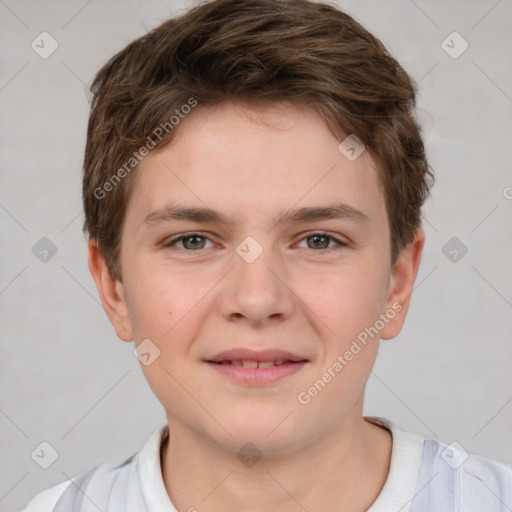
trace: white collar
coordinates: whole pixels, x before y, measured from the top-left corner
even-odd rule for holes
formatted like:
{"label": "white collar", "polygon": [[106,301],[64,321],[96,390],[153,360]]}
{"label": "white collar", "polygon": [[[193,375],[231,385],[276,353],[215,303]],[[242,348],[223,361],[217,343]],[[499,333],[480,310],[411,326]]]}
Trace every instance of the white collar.
{"label": "white collar", "polygon": [[389,420],[381,417],[364,417],[373,423],[381,425],[391,431],[393,441],[389,473],[384,485],[376,500],[366,512],[409,512],[411,507],[419,475],[425,438],[421,435],[405,431]]}

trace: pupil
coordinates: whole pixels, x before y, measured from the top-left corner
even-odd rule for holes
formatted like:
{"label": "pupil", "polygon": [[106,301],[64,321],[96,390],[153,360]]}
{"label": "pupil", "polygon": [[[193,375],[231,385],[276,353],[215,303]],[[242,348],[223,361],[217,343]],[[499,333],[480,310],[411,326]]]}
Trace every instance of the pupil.
{"label": "pupil", "polygon": [[[201,245],[201,243],[200,242],[202,237],[195,235],[194,236],[190,236],[185,239],[185,244],[187,247],[188,248],[197,248],[198,245]],[[197,242],[198,238],[199,240],[199,244]],[[191,243],[187,243],[191,241],[194,241]]]}
{"label": "pupil", "polygon": [[328,237],[324,235],[315,235],[311,237],[314,241],[313,243],[317,249],[319,247],[318,240],[319,239],[323,239],[324,241],[324,243],[319,245],[323,246],[321,247],[326,247],[326,245],[325,241],[327,241],[327,246],[328,244]]}

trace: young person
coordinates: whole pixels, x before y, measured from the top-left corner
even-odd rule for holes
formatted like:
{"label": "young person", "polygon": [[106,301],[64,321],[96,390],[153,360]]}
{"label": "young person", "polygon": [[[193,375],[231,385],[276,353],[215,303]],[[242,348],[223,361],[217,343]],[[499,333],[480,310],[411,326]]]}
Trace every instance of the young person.
{"label": "young person", "polygon": [[504,512],[512,507],[512,467],[406,431],[385,418],[363,417],[364,389],[381,340],[396,337],[404,323],[424,244],[419,213],[432,181],[420,131],[414,117],[415,87],[410,77],[376,38],[348,15],[329,5],[302,0],[217,0],[193,8],[181,17],[168,20],[115,55],[95,76],[84,164],[83,196],[86,219],[84,229],[89,238],[89,266],[108,317],[121,340],[135,342],[145,377],[166,411],[167,424],[155,432],[140,452],[119,465],[103,464],[35,496],[25,512],[74,511],[252,511],[439,512],[459,510]]}

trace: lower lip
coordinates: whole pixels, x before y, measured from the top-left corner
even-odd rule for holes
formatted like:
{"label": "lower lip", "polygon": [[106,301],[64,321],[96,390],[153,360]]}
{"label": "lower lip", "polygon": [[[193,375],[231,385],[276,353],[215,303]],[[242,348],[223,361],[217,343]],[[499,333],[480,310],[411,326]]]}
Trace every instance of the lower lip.
{"label": "lower lip", "polygon": [[241,366],[237,366],[229,364],[219,364],[207,362],[209,365],[222,375],[238,383],[254,386],[269,384],[279,381],[279,380],[297,373],[307,364],[307,361],[292,363],[286,363],[279,365],[266,368],[248,368]]}

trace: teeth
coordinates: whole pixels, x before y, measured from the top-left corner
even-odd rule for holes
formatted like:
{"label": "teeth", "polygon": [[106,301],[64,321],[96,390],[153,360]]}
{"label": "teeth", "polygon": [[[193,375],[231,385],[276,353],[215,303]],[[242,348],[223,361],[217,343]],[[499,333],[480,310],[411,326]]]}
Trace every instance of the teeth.
{"label": "teeth", "polygon": [[231,365],[240,367],[251,368],[269,368],[275,366],[281,365],[292,361],[284,360],[280,360],[260,361],[260,362],[253,360],[234,360],[230,361],[228,360],[224,360],[219,363],[225,365]]}
{"label": "teeth", "polygon": [[[236,363],[241,363],[241,366],[248,368],[257,368],[255,367],[263,368],[267,368],[275,366],[280,365],[286,362],[285,360],[265,361],[260,361],[260,362],[252,360],[244,360]],[[235,363],[234,361],[233,364]]]}

